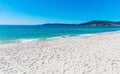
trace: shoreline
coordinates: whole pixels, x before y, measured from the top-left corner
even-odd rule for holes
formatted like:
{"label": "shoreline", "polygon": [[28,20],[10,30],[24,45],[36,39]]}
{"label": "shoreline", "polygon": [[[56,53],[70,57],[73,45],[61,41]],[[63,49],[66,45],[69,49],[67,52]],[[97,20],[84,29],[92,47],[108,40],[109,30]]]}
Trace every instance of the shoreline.
{"label": "shoreline", "polygon": [[99,35],[103,34],[101,35],[105,34],[109,34],[113,33],[111,34],[116,33],[120,33],[120,31],[111,31],[109,32],[103,32],[97,33],[83,34],[77,34],[72,36],[68,35],[57,36],[53,37],[45,38],[33,38],[23,39],[19,39],[6,41],[0,41],[0,45],[3,44],[17,43],[27,43],[32,42],[32,43],[36,42],[39,43],[37,42],[42,42],[46,41],[44,42],[49,41],[57,40],[65,38],[73,38],[80,37],[78,38],[90,37],[95,35]]}

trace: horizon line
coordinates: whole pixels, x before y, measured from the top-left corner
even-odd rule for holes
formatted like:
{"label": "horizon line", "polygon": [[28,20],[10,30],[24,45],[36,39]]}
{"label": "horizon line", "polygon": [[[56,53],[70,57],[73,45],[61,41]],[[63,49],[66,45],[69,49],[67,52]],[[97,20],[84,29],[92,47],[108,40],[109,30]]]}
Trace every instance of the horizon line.
{"label": "horizon line", "polygon": [[45,23],[37,24],[0,24],[1,25],[38,25],[51,24],[80,24],[93,21],[108,21],[115,22],[120,22],[118,21],[117,21],[113,20],[115,21],[107,20],[92,20],[88,21],[79,23],[59,23],[61,22],[57,23],[56,22],[52,23],[54,22],[49,23]]}

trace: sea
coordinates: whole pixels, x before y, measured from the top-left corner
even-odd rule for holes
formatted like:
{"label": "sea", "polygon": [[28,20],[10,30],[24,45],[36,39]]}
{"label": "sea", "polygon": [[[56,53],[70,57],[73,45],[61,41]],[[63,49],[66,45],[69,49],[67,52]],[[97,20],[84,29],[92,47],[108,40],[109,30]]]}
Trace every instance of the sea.
{"label": "sea", "polygon": [[46,25],[0,25],[0,43],[11,42],[24,42],[39,41],[43,41],[49,39],[54,39],[62,37],[79,36],[77,35],[81,36],[89,34],[89,35],[92,34],[102,33],[107,32],[111,32],[118,31],[120,30],[120,26],[68,26],[70,25],[66,26],[56,26],[52,25],[54,26],[50,25],[52,26]]}

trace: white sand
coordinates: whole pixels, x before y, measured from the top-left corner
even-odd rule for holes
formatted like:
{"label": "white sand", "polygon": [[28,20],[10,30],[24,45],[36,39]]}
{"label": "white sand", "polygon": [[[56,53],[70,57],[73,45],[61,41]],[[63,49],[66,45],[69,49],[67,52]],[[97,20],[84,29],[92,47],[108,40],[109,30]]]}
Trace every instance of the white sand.
{"label": "white sand", "polygon": [[109,34],[106,34],[96,35],[88,37],[72,37],[66,38],[50,41],[31,43],[18,43],[4,44],[0,45],[0,74],[120,74],[120,33],[113,33]]}

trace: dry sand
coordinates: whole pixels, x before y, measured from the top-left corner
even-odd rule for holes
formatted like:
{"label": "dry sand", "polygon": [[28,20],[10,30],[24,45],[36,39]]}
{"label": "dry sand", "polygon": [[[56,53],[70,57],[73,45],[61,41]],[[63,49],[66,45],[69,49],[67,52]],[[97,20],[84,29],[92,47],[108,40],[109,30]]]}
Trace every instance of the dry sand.
{"label": "dry sand", "polygon": [[0,47],[0,74],[120,74],[120,34],[119,32],[117,33],[112,33],[89,36],[90,37],[69,37],[56,40],[40,42],[26,43],[17,43],[1,44]]}

